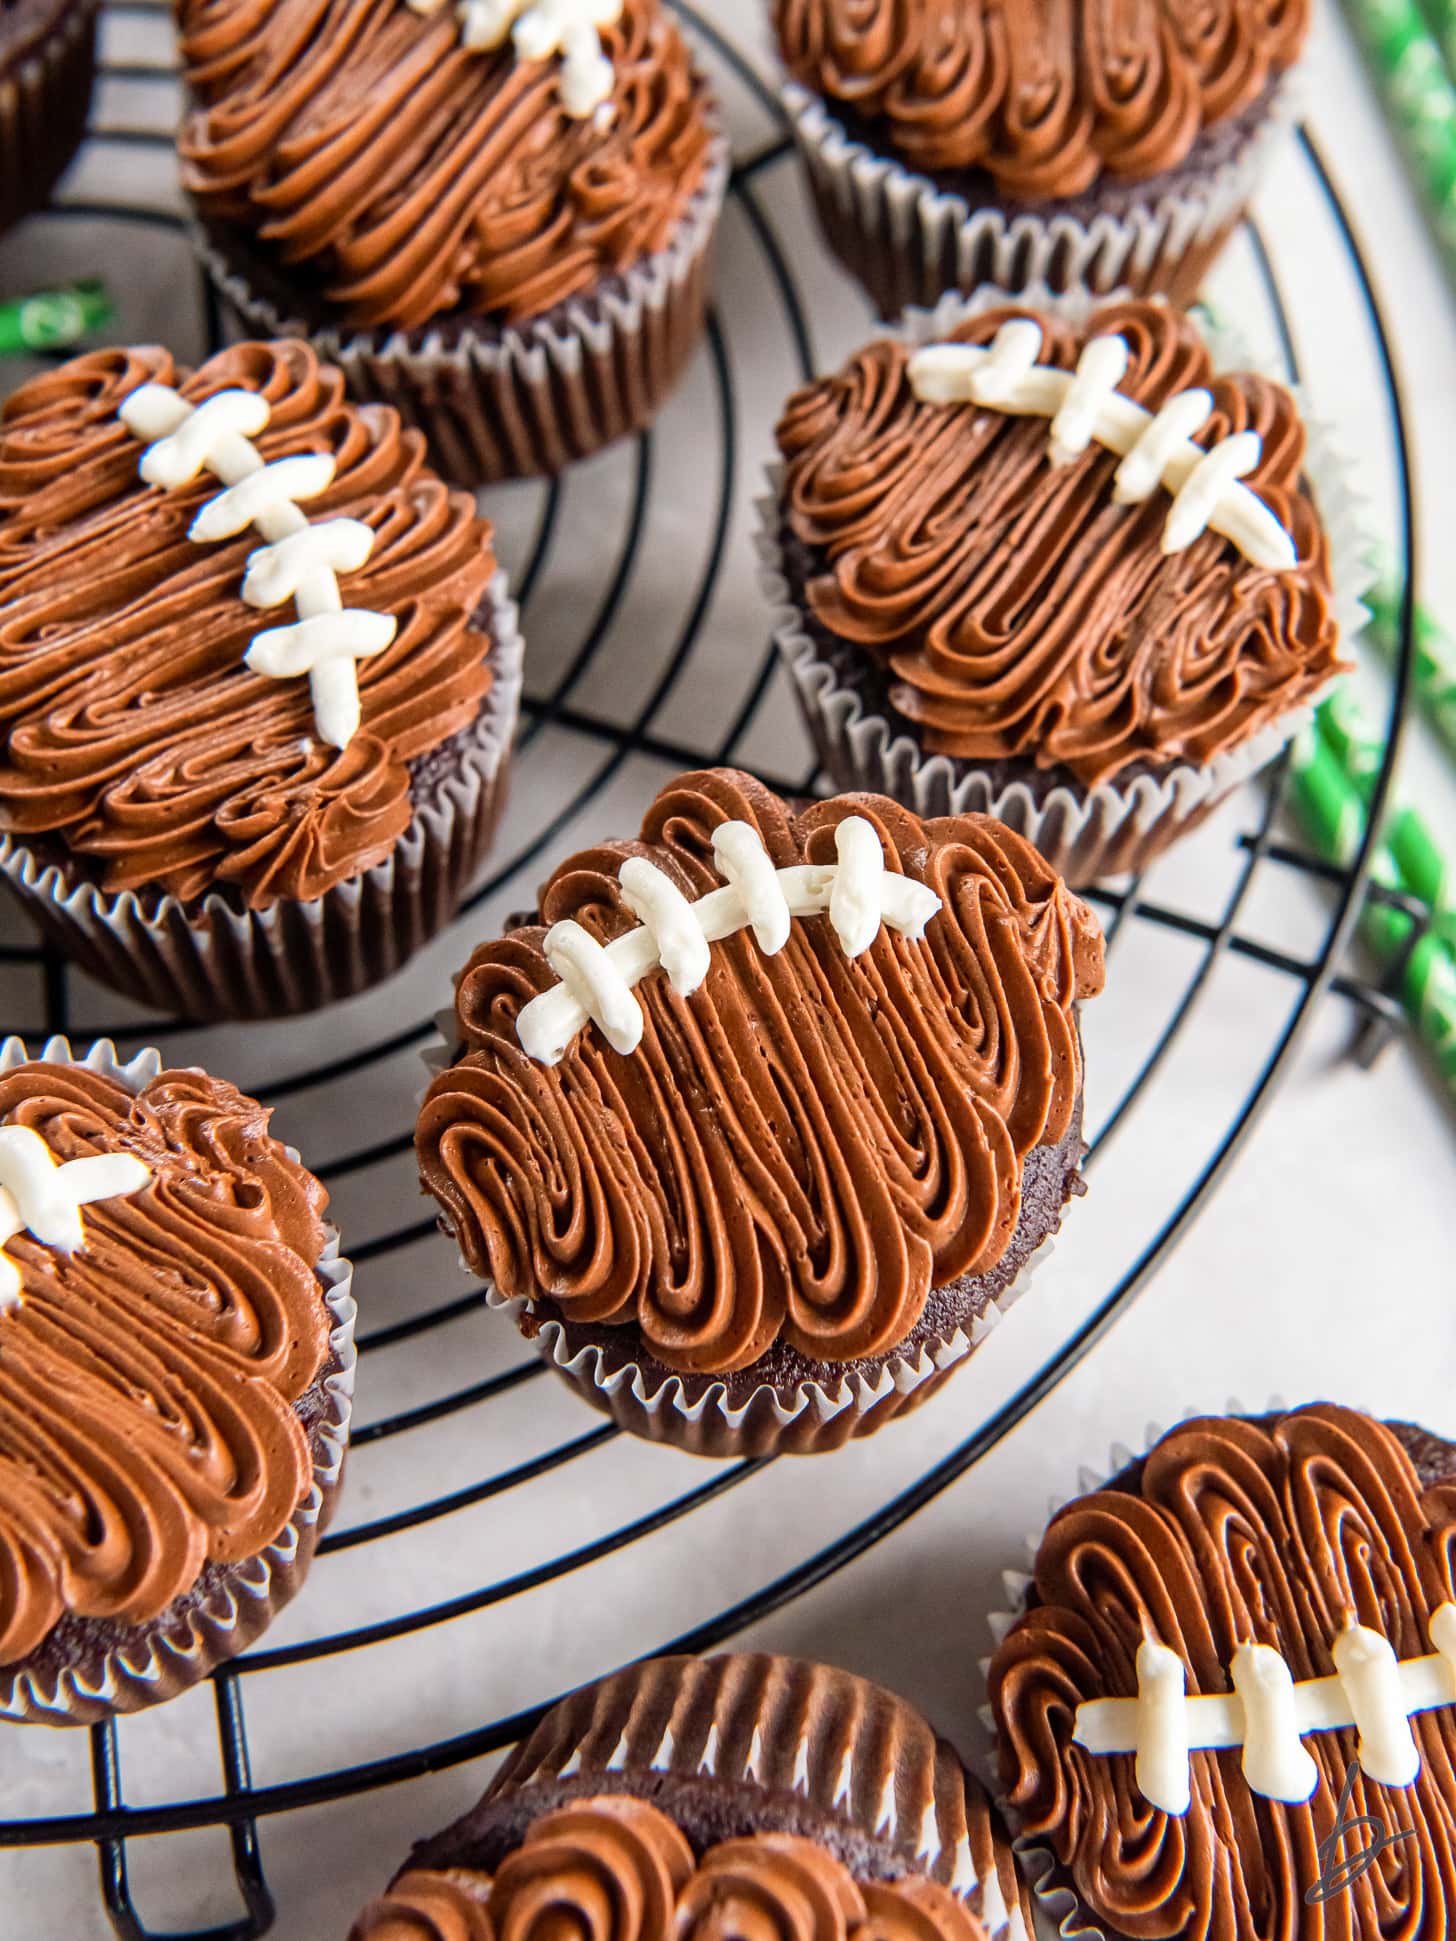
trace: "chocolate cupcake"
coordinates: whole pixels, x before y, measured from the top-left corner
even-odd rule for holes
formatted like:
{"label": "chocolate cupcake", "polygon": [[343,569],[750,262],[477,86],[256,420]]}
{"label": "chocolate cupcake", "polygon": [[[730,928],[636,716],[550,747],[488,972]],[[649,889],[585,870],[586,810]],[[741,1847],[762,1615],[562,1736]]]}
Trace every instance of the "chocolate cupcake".
{"label": "chocolate cupcake", "polygon": [[350,1269],[324,1216],[328,1196],[294,1154],[268,1133],[268,1112],[228,1084],[196,1070],[167,1070],[154,1050],[123,1063],[105,1041],[78,1057],[58,1038],[33,1059],[14,1037],[0,1045],[0,1718],[80,1725],[170,1699],[250,1644],[298,1590],[333,1506],[347,1446],[355,1363]]}
{"label": "chocolate cupcake", "polygon": [[359,1916],[351,1941],[472,1941],[581,1932],[626,1941],[673,1941],[741,1934],[806,1941],[1031,1941],[1030,1908],[1007,1841],[977,1784],[948,1745],[904,1702],[864,1680],[823,1666],[765,1655],[738,1654],[709,1659],[667,1658],[632,1667],[561,1702],[507,1761],[478,1805],[443,1833],[420,1844],[387,1893]]}
{"label": "chocolate cupcake", "polygon": [[94,81],[96,24],[100,0],[0,0],[0,234],[47,203],[53,188],[75,154],[85,134]]}
{"label": "chocolate cupcake", "polygon": [[681,776],[655,798],[637,840],[602,844],[562,862],[541,892],[538,919],[477,950],[459,980],[448,1032],[455,1060],[430,1085],[416,1131],[423,1180],[469,1267],[580,1394],[635,1433],[707,1455],[807,1453],[837,1446],[922,1403],[990,1332],[1081,1186],[1082,1069],[1077,1007],[1102,986],[1102,940],[1094,919],[1027,843],[986,817],[922,821],[882,797],[850,795],[795,811],[745,774],[716,770]]}
{"label": "chocolate cupcake", "polygon": [[780,451],[761,544],[778,645],[824,765],[841,788],[880,788],[923,815],[988,811],[1032,839],[1071,884],[1144,866],[1288,744],[1338,674],[1341,630],[1359,622],[1359,552],[1342,478],[1306,455],[1306,427],[1288,390],[1248,371],[1220,375],[1197,324],[1165,305],[1135,299],[1076,314],[950,300],[915,326],[919,344],[880,340],[790,399],[776,432]]}
{"label": "chocolate cupcake", "polygon": [[520,695],[522,647],[487,523],[425,467],[423,439],[386,408],[348,405],[341,375],[297,343],[237,345],[188,374],[156,347],[87,354],[30,382],[10,399],[0,420],[0,874],[41,926],[88,971],[130,996],[197,1017],[265,1018],[310,1009],[381,982],[448,921],[491,842]]}
{"label": "chocolate cupcake", "polygon": [[779,44],[791,81],[784,94],[825,240],[886,316],[988,283],[1015,292],[1039,281],[1061,291],[1162,293],[1189,302],[1249,201],[1288,114],[1284,76],[1301,51],[1309,26],[1309,0],[1265,0],[1203,8],[1197,18],[1175,0],[1157,0],[1122,16],[1099,0],[1070,0],[1058,6],[967,0],[774,0]]}
{"label": "chocolate cupcake", "polygon": [[1404,1941],[1444,1941],[1456,1907],[1456,1446],[1415,1427],[1323,1403],[1260,1418],[1210,1417],[1184,1422],[1104,1485],[1058,1511],[1041,1542],[1023,1604],[988,1669],[1002,1786],[1041,1900],[1064,1932],[1107,1937],[1331,1941],[1400,1934]]}
{"label": "chocolate cupcake", "polygon": [[300,26],[284,0],[178,0],[184,74],[195,105],[178,132],[183,181],[199,217],[202,255],[221,292],[255,334],[305,336],[343,369],[356,398],[385,401],[426,432],[441,472],[462,485],[555,472],[649,422],[675,384],[701,332],[729,157],[711,98],[662,0],[370,0],[362,10],[327,0]]}

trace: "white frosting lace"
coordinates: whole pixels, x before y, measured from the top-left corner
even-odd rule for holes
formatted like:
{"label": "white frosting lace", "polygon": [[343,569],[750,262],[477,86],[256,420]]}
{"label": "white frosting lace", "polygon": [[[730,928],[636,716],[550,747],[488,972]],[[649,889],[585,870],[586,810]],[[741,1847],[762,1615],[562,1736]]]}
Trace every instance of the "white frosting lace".
{"label": "white frosting lace", "polygon": [[708,976],[711,944],[748,927],[765,955],[777,954],[789,940],[792,919],[826,911],[846,955],[859,956],[874,940],[882,924],[917,939],[941,906],[938,894],[926,884],[886,869],[880,839],[866,818],[851,815],[834,830],[838,862],[775,869],[757,831],[747,823],[727,821],[713,832],[713,856],[726,885],[690,902],[665,873],[643,857],[629,858],[618,872],[624,900],[641,924],[604,946],[570,918],[550,927],[542,948],[561,982],[525,1004],[515,1021],[519,1042],[530,1057],[548,1066],[558,1062],[575,1034],[593,1022],[617,1052],[628,1055],[640,1045],[645,1019],[631,988],[652,971],[662,967],[674,992],[688,996]]}
{"label": "white frosting lace", "polygon": [[395,638],[395,617],[343,606],[336,575],[361,569],[371,555],[375,533],[364,523],[343,517],[310,524],[296,502],[321,496],[332,481],[336,464],[331,454],[302,454],[266,463],[249,439],[267,427],[271,408],[260,394],[243,390],[222,391],[194,408],[169,386],[151,383],[130,394],[119,407],[122,422],[147,445],[138,469],[146,483],[173,490],[207,470],[227,488],[202,506],[188,532],[198,544],[230,538],[252,525],[271,543],[250,555],[240,597],[263,610],[294,600],[299,618],[295,625],[262,631],[254,637],[243,659],[251,671],[277,679],[308,677],[319,739],[344,749],[359,729],[361,714],[356,662],[381,652]]}
{"label": "white frosting lace", "polygon": [[[137,1192],[151,1177],[150,1169],[139,1159],[126,1155],[97,1155],[58,1164],[44,1139],[29,1126],[0,1126],[0,1248],[18,1233],[28,1231],[38,1242],[68,1255],[84,1246],[84,1228],[80,1211],[81,1206]],[[0,1250],[0,1313],[21,1303],[23,1280],[18,1266]]]}
{"label": "white frosting lace", "polygon": [[[601,42],[600,29],[619,19],[624,0],[460,0],[456,10],[461,22],[461,44],[470,51],[492,51],[511,38],[517,59],[540,62],[559,54],[561,60],[560,91],[564,112],[576,119],[589,118],[610,99],[614,82],[613,68]],[[439,12],[447,0],[406,0],[412,10],[425,16]]]}
{"label": "white frosting lace", "polygon": [[1127,369],[1128,347],[1122,336],[1093,337],[1084,346],[1074,373],[1036,363],[1043,335],[1036,320],[1018,317],[1002,324],[990,346],[949,343],[927,345],[912,355],[907,372],[917,399],[936,404],[968,403],[1012,415],[1042,416],[1051,419],[1049,453],[1053,465],[1067,464],[1095,442],[1123,459],[1115,475],[1113,501],[1124,506],[1143,503],[1161,486],[1174,496],[1161,541],[1165,555],[1186,549],[1209,527],[1230,541],[1250,562],[1270,570],[1289,571],[1298,564],[1292,536],[1266,504],[1239,480],[1256,469],[1262,454],[1262,438],[1253,430],[1230,435],[1205,451],[1192,440],[1214,408],[1210,392],[1195,388],[1174,395],[1155,415],[1117,390]]}
{"label": "white frosting lace", "polygon": [[1186,1813],[1190,1804],[1190,1751],[1243,1746],[1242,1774],[1253,1793],[1292,1804],[1309,1799],[1318,1781],[1318,1768],[1300,1740],[1309,1733],[1355,1726],[1359,1764],[1368,1777],[1390,1787],[1411,1785],[1420,1768],[1420,1752],[1408,1721],[1413,1714],[1456,1702],[1456,1604],[1446,1602],[1433,1611],[1428,1627],[1434,1653],[1401,1662],[1386,1637],[1367,1627],[1352,1622],[1332,1641],[1333,1675],[1295,1682],[1284,1660],[1271,1646],[1250,1644],[1238,1648],[1229,1667],[1233,1693],[1188,1697],[1183,1662],[1175,1652],[1150,1638],[1143,1641],[1137,1653],[1138,1697],[1087,1701],[1077,1707],[1073,1740],[1093,1754],[1135,1753],[1137,1787],[1152,1805],[1174,1816]]}

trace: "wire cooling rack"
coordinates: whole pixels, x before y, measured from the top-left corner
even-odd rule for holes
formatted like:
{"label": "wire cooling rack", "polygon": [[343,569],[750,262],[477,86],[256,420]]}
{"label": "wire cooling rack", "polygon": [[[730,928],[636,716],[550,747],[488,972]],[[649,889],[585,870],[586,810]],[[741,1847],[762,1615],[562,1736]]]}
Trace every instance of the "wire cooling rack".
{"label": "wire cooling rack", "polygon": [[[719,83],[737,139],[717,304],[697,367],[657,428],[559,482],[486,495],[523,609],[531,675],[510,808],[493,863],[453,930],[391,987],[314,1020],[218,1032],[137,1014],[40,948],[8,908],[0,913],[0,1011],[8,1031],[112,1035],[230,1075],[278,1108],[278,1125],[323,1174],[360,1273],[360,1412],[343,1509],[301,1597],[260,1646],[171,1707],[87,1734],[12,1734],[0,1748],[0,1928],[40,1937],[60,1930],[26,1905],[83,1855],[99,1861],[100,1904],[122,1941],[248,1941],[296,1918],[292,1891],[321,1851],[370,1890],[433,1820],[402,1796],[391,1847],[363,1853],[311,1812],[496,1754],[528,1730],[552,1696],[640,1652],[715,1647],[837,1576],[980,1462],[1101,1340],[1204,1208],[1278,1085],[1317,1003],[1331,991],[1352,1004],[1366,1050],[1399,1023],[1393,999],[1351,975],[1344,954],[1366,893],[1369,845],[1344,869],[1307,856],[1282,820],[1283,768],[1247,791],[1149,880],[1116,881],[1093,892],[1109,935],[1110,994],[1087,1014],[1089,1085],[1097,1075],[1087,1205],[1120,1208],[1101,1236],[1101,1268],[1051,1355],[1008,1394],[990,1352],[909,1424],[816,1465],[702,1464],[630,1443],[558,1390],[461,1273],[414,1192],[410,1131],[429,1023],[471,941],[526,904],[553,860],[591,837],[628,830],[659,783],[681,767],[736,762],[790,793],[819,786],[750,579],[751,500],[782,396],[870,332],[869,314],[816,246],[766,65],[717,24],[737,11],[703,1],[679,9]],[[28,227],[3,267],[34,282],[103,268],[119,294],[118,339],[162,336],[185,358],[218,343],[221,323],[188,254],[172,183],[173,59],[165,13],[142,0],[112,0],[92,141],[60,209]],[[1382,313],[1342,199],[1315,138],[1302,128],[1285,176],[1307,222],[1323,226],[1387,421],[1390,490],[1380,516],[1409,564],[1413,521],[1406,417]],[[1251,221],[1234,251],[1240,321],[1256,319],[1290,377],[1298,379],[1299,301],[1287,298],[1263,229]],[[1178,1102],[1206,1039],[1223,1088],[1190,1135]],[[1409,609],[1388,709],[1391,755],[1374,789],[1377,820],[1405,707],[1412,634]],[[1238,1058],[1212,1028],[1234,1005]],[[1074,1208],[1061,1248],[1073,1254],[1086,1213]]]}

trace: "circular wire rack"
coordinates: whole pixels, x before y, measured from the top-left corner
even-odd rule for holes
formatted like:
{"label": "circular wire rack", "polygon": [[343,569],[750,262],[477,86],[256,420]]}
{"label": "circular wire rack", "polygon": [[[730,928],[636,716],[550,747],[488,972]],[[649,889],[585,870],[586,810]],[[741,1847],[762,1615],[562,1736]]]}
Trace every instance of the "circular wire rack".
{"label": "circular wire rack", "polygon": [[[785,387],[734,352],[749,306],[768,307],[788,383],[821,368],[824,301],[805,294],[801,235],[782,214],[796,164],[772,85],[702,6],[678,5],[691,36],[758,136],[739,142],[725,231],[734,248],[688,398],[592,474],[591,503],[568,520],[572,479],[485,495],[512,572],[533,662],[517,755],[516,800],[489,870],[428,967],[348,1018],[228,1034],[136,1015],[85,986],[8,911],[0,912],[0,967],[14,1028],[35,1043],[54,1033],[156,1044],[233,1076],[283,1112],[328,1100],[377,1135],[317,1167],[337,1201],[357,1200],[367,1237],[347,1247],[359,1268],[362,1420],[353,1435],[353,1469],[405,1445],[438,1453],[467,1416],[474,1447],[482,1419],[538,1385],[543,1368],[497,1320],[477,1379],[461,1381],[458,1329],[485,1309],[424,1216],[370,1222],[411,1164],[414,1072],[454,962],[506,912],[532,903],[537,879],[573,839],[627,828],[659,782],[681,768],[741,764],[789,795],[821,788],[764,634],[725,653],[715,603],[746,555],[747,497]],[[90,1728],[85,1803],[75,1801],[81,1766],[39,1781],[41,1810],[0,1819],[0,1849],[94,1849],[105,1915],[122,1941],[253,1941],[275,1922],[275,1894],[263,1861],[268,1821],[477,1760],[517,1741],[546,1708],[536,1700],[417,1744],[389,1717],[385,1750],[350,1762],[327,1740],[290,1745],[278,1777],[254,1778],[249,1709],[270,1677],[346,1659],[366,1685],[371,1651],[406,1648],[547,1590],[587,1598],[593,1569],[740,1492],[771,1464],[752,1460],[705,1467],[659,1459],[636,1514],[622,1518],[585,1482],[619,1432],[575,1409],[532,1455],[440,1491],[429,1480],[449,1464],[428,1452],[391,1508],[328,1533],[298,1611],[320,1592],[315,1618],[220,1669],[186,1714],[188,1742],[213,1734],[221,1783],[149,1783],[140,1799],[123,1785],[122,1747],[146,1720]],[[799,1544],[787,1563],[675,1636],[641,1636],[636,1649],[702,1651],[730,1640],[841,1573],[975,1467],[1096,1347],[1203,1208],[1275,1091],[1319,1000],[1331,989],[1356,1005],[1368,1034],[1396,1028],[1395,1001],[1345,971],[1345,953],[1366,894],[1370,836],[1346,867],[1320,862],[1281,832],[1286,766],[1278,767],[1216,823],[1226,866],[1211,906],[1132,878],[1094,889],[1114,967],[1139,933],[1178,939],[1182,954],[1146,992],[1141,1034],[1111,1106],[1093,1126],[1087,1168],[1094,1187],[1110,1145],[1147,1102],[1197,1025],[1221,964],[1253,963],[1283,995],[1270,1022],[1249,1024],[1251,1069],[1214,1137],[1133,1237],[1124,1260],[1039,1367],[969,1420],[954,1418],[930,1462],[898,1474],[829,1542]],[[593,1518],[568,1548],[546,1543],[529,1566],[493,1575],[485,1549],[450,1596],[396,1597],[394,1609],[366,1624],[335,1620],[325,1592],[332,1554],[387,1556],[390,1543],[507,1499],[519,1506],[552,1481],[568,1481]],[[155,242],[177,310],[199,351],[222,342],[222,321],[190,257],[177,207],[130,202],[120,163],[117,195],[75,193],[43,221],[47,237],[82,225],[120,257]],[[111,0],[92,153],[172,153],[167,112],[128,113],[127,98],[170,82],[164,11],[150,0]],[[1406,419],[1383,317],[1344,205],[1313,135],[1298,130],[1298,168],[1335,234],[1383,383],[1393,458],[1391,521],[1406,586],[1411,582],[1412,502]],[[168,1850],[198,1829],[220,1830],[230,1850],[232,1912],[208,1926],[150,1927],[133,1893],[132,1841]],[[1299,378],[1295,331],[1263,230],[1250,220],[1242,241],[1290,378]],[[1250,916],[1272,883],[1275,901],[1296,882],[1317,913],[1307,949],[1272,943]],[[1404,716],[1413,631],[1408,600],[1390,699],[1386,764],[1375,784],[1369,828],[1377,828]],[[577,573],[581,519],[598,529],[590,588]],[[7,1747],[0,1749],[0,1813],[13,1810]],[[197,1894],[216,1901],[218,1867],[206,1859]],[[413,1357],[396,1382],[381,1372],[404,1350]]]}

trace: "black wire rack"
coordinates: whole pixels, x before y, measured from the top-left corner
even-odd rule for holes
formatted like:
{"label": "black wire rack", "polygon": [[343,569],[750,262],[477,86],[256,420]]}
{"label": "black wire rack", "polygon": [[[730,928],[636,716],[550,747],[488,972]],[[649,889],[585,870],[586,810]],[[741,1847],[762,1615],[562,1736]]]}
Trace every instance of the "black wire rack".
{"label": "black wire rack", "polygon": [[[1291,1002],[1215,1143],[1094,1306],[1034,1373],[932,1464],[846,1530],[677,1638],[651,1640],[652,1650],[702,1650],[722,1644],[842,1572],[978,1464],[1098,1345],[1204,1208],[1271,1099],[1322,997],[1333,991],[1356,1007],[1356,1048],[1366,1059],[1401,1026],[1394,982],[1373,989],[1346,969],[1346,953],[1366,895],[1391,896],[1367,885],[1371,836],[1347,868],[1320,861],[1281,833],[1287,763],[1245,793],[1223,900],[1211,913],[1166,901],[1138,879],[1097,888],[1113,966],[1131,933],[1146,926],[1188,939],[1195,956],[1174,981],[1135,1069],[1096,1131],[1087,1166],[1095,1181],[1102,1156],[1196,1024],[1214,973],[1228,958],[1252,961],[1285,985]],[[265,1674],[401,1641],[559,1583],[707,1508],[769,1466],[748,1461],[696,1470],[693,1486],[534,1565],[385,1619],[253,1650],[211,1679],[221,1789],[135,1803],[123,1789],[121,1746],[131,1723],[91,1728],[88,1808],[0,1819],[0,1850],[72,1845],[96,1851],[103,1909],[121,1941],[255,1941],[276,1919],[260,1831],[272,1817],[343,1800],[500,1751],[530,1729],[545,1707],[537,1703],[444,1737],[353,1764],[333,1764],[324,1745],[304,1773],[255,1784],[249,1754],[248,1694]],[[744,761],[757,723],[783,700],[771,648],[744,653],[734,706],[701,737],[670,726],[671,704],[718,590],[746,467],[765,455],[771,421],[745,425],[732,352],[733,294],[726,291],[709,324],[706,354],[717,469],[706,548],[640,702],[623,718],[586,703],[582,690],[641,571],[662,432],[643,433],[626,459],[611,516],[621,523],[614,564],[547,686],[529,691],[516,761],[524,768],[548,759],[549,731],[566,731],[592,754],[542,826],[512,832],[462,916],[522,895],[563,836],[612,789],[625,765],[640,757],[675,768]],[[795,164],[775,95],[755,67],[697,6],[679,6],[691,33],[772,132],[736,162],[730,208],[775,295],[789,358],[797,374],[815,371],[813,322],[788,243],[766,203],[765,183]],[[223,1924],[166,1933],[148,1926],[132,1895],[128,1842],[201,1829],[225,1832],[241,1911]],[[348,1247],[362,1273],[361,1390],[381,1354],[480,1310],[482,1290],[463,1286],[446,1249],[437,1248],[404,1316],[371,1328],[367,1276],[383,1271],[433,1230],[420,1218]],[[581,1416],[579,1433],[482,1479],[332,1532],[322,1542],[315,1581],[329,1557],[520,1492],[569,1466],[588,1464],[619,1432]],[[1395,460],[1393,521],[1405,586],[1413,580],[1412,494],[1405,411],[1384,318],[1344,203],[1312,134],[1299,130],[1300,164],[1336,228],[1382,375]],[[78,1016],[76,979],[7,912],[0,916],[0,970],[33,981],[37,1011],[12,1026],[34,1040],[59,1031],[165,1044],[197,1029],[181,1021]],[[530,1358],[367,1421],[354,1435],[355,1452],[411,1430],[449,1435],[452,1419],[539,1380],[543,1364]],[[372,1014],[389,1026],[333,1057],[274,1072],[257,1088],[270,1104],[355,1079],[425,1044],[432,1029],[426,1017],[399,1027],[397,1011]],[[1297,878],[1321,891],[1319,937],[1307,952],[1276,946],[1246,923],[1254,891],[1272,878]],[[540,487],[514,576],[528,640],[559,530],[563,487]],[[119,252],[139,233],[167,236],[187,263],[181,219],[174,210],[79,198],[53,212],[61,223],[104,220]],[[1412,656],[1412,606],[1407,592],[1387,723],[1388,754],[1373,791],[1369,829],[1379,825],[1404,717]],[[397,1131],[319,1169],[333,1191],[374,1166],[409,1167],[412,1129],[402,1109]],[[1251,221],[1245,235],[1291,377],[1300,375],[1294,333],[1264,233]],[[168,131],[102,117],[95,132],[102,143],[170,151]],[[107,59],[107,81],[152,85],[171,71],[148,60]],[[211,345],[223,327],[205,283],[179,267]],[[777,775],[748,760],[774,787],[802,795],[820,783],[811,765]],[[152,0],[113,0],[111,21],[153,13]],[[6,1810],[5,1749],[0,1747],[0,1811]]]}

